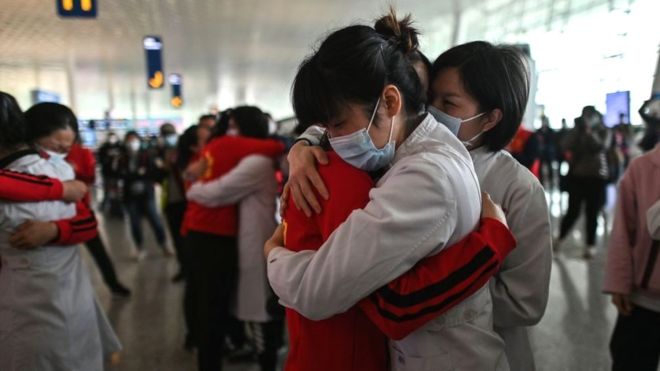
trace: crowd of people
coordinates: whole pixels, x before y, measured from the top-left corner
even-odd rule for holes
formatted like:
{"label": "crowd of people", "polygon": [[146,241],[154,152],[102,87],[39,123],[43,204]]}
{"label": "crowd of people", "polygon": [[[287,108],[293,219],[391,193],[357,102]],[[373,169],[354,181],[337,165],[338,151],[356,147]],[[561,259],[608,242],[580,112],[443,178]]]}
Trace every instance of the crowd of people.
{"label": "crowd of people", "polygon": [[[99,233],[88,190],[95,182],[97,158],[103,179],[101,210],[111,216],[127,215],[137,263],[147,255],[142,223],[146,217],[162,255],[177,257],[179,269],[172,281],[186,281],[182,306],[186,329],[185,349],[195,350],[199,371],[220,371],[227,352],[249,349],[263,371],[274,370],[288,330],[287,370],[424,370],[442,367],[464,370],[535,370],[528,330],[542,319],[547,306],[553,251],[553,235],[544,188],[558,186],[569,194],[568,208],[554,245],[556,253],[586,204],[586,258],[593,256],[598,215],[606,200],[605,186],[621,179],[607,261],[605,287],[620,313],[610,346],[615,370],[656,370],[660,351],[660,264],[657,259],[660,222],[660,110],[652,100],[639,111],[648,126],[641,148],[649,153],[633,159],[635,142],[627,122],[608,130],[596,108],[587,105],[572,127],[553,132],[545,116],[536,134],[521,126],[529,96],[529,73],[525,58],[515,47],[478,41],[452,47],[431,61],[419,49],[418,34],[409,16],[399,20],[393,10],[372,25],[354,25],[331,32],[299,67],[292,87],[292,102],[301,135],[295,140],[277,135],[272,118],[256,106],[240,106],[201,118],[179,135],[172,124],[163,124],[156,138],[142,138],[138,132],[110,133],[95,155],[80,144],[76,114],[60,103],[39,103],[22,112],[13,96],[0,92],[0,368],[11,370],[102,370],[108,356],[115,362],[122,347],[97,300],[76,244],[84,243],[101,271],[105,283],[116,296],[129,297],[132,291],[121,283]],[[567,173],[559,173],[563,161],[569,165]]]}

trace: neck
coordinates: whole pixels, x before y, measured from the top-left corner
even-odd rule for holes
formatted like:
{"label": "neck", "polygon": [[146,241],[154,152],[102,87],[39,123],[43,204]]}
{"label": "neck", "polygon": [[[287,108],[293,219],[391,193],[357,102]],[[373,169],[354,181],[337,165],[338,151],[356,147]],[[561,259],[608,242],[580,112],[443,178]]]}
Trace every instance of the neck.
{"label": "neck", "polygon": [[409,117],[395,118],[395,127],[393,137],[395,139],[397,148],[410,136],[424,119],[426,117],[423,115],[419,115],[414,117]]}

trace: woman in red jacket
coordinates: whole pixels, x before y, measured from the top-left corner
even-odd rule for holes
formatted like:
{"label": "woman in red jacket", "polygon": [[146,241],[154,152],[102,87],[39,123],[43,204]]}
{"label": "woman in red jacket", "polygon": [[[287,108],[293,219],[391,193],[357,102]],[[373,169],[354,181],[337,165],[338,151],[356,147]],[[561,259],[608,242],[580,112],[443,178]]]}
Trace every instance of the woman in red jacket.
{"label": "woman in red jacket", "polygon": [[[223,343],[229,315],[229,302],[235,288],[238,270],[237,225],[237,205],[218,207],[207,207],[190,200],[187,205],[182,231],[185,236],[185,247],[190,256],[190,275],[186,281],[186,295],[192,298],[196,312],[193,336],[198,349],[198,366],[200,371],[212,371],[221,369]],[[274,140],[263,140],[236,136],[227,134],[213,139],[202,149],[199,161],[188,168],[200,174],[199,181],[206,182],[220,177],[230,171],[244,158],[253,154],[260,154],[272,157],[280,156],[284,150],[284,144]],[[241,107],[229,112],[230,120],[249,120],[251,115],[264,113],[254,107]]]}

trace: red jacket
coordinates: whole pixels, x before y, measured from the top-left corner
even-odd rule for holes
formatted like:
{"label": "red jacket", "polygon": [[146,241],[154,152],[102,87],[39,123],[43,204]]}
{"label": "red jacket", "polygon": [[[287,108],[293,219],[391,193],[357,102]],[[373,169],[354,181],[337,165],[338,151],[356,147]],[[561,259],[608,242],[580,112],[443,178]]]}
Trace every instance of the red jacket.
{"label": "red jacket", "polygon": [[[76,179],[83,182],[88,185],[92,185],[95,181],[96,169],[96,161],[92,151],[84,147],[78,143],[75,143],[71,148],[66,158],[69,163],[74,169]],[[89,192],[85,195],[84,200],[87,205],[90,205],[90,194]]]}
{"label": "red jacket", "polygon": [[[223,136],[213,140],[202,150],[201,155],[207,162],[207,169],[199,181],[206,182],[221,177],[230,171],[244,158],[250,155],[259,154],[274,157],[284,153],[284,144],[274,140],[264,140],[235,136]],[[201,232],[225,236],[235,236],[237,232],[237,210],[236,205],[221,207],[209,208],[189,200],[187,207],[181,232],[185,235],[189,231]]]}
{"label": "red jacket", "polygon": [[[387,361],[386,353],[382,353],[383,334],[394,339],[403,338],[429,321],[444,313],[483,287],[496,272],[506,256],[516,246],[513,236],[504,225],[493,219],[483,219],[479,231],[473,232],[462,240],[437,254],[421,261],[410,271],[374,293],[347,312],[322,321],[310,321],[291,309],[287,309],[287,321],[290,339],[290,349],[286,370],[382,370],[388,368],[382,363]],[[331,198],[328,202],[321,199],[323,212],[308,219],[289,202],[285,218],[285,246],[293,251],[316,250],[349,215],[354,209],[364,207],[369,201],[368,193],[373,184],[365,173],[348,165],[334,153],[329,152],[330,165],[319,167],[319,172],[330,192]],[[381,332],[374,332],[374,323]],[[366,315],[371,322],[364,320]]]}
{"label": "red jacket", "polygon": [[[359,308],[354,307],[346,312],[321,321],[311,321],[288,307],[286,311],[290,347],[285,369],[289,371],[338,371],[378,371],[387,370],[387,339]],[[295,208],[290,200],[285,217],[285,246],[292,251],[317,250],[330,235],[349,215],[353,210],[364,207],[369,199],[368,194],[374,183],[368,174],[353,167],[342,160],[333,152],[328,152],[329,165],[319,167],[319,172],[330,193],[330,200],[326,201],[320,198],[323,212],[308,219],[303,212]]]}

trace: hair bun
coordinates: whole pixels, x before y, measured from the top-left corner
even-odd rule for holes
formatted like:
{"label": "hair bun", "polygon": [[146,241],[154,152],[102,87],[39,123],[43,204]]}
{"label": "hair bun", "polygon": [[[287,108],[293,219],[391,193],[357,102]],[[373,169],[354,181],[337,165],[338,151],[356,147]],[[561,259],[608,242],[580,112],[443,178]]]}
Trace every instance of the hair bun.
{"label": "hair bun", "polygon": [[417,29],[411,25],[413,24],[410,14],[406,15],[402,20],[398,20],[394,9],[391,6],[388,14],[377,20],[373,28],[386,39],[393,43],[395,47],[399,49],[406,54],[410,53],[417,50],[419,46],[418,37],[419,33]]}

